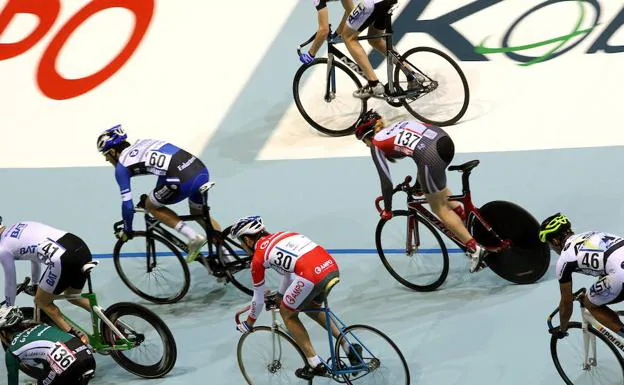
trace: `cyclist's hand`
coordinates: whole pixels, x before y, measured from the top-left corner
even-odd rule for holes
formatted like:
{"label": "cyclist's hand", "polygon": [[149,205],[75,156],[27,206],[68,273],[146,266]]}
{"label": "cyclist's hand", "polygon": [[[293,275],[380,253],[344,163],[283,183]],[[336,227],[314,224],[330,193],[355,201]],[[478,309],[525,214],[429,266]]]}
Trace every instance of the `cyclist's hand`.
{"label": "cyclist's hand", "polygon": [[78,329],[72,328],[69,332],[69,334],[71,334],[80,339],[83,344],[88,345],[89,343],[89,339],[87,335]]}
{"label": "cyclist's hand", "polygon": [[558,327],[555,328],[549,330],[550,334],[554,335],[557,339],[562,339],[567,336],[568,336],[568,333],[564,331],[563,333]]}
{"label": "cyclist's hand", "polygon": [[305,53],[300,54],[299,58],[302,63],[307,64],[311,63],[314,59],[316,57],[308,52],[307,52]]}
{"label": "cyclist's hand", "polygon": [[24,293],[34,297],[37,291],[38,287],[38,285],[34,284],[36,285],[29,285],[24,289]]}
{"label": "cyclist's hand", "polygon": [[115,233],[116,238],[121,240],[125,242],[126,241],[133,238],[133,231],[130,231],[123,229]]}
{"label": "cyclist's hand", "polygon": [[392,218],[392,215],[393,217],[392,211],[386,210],[384,209],[380,214],[381,218],[385,220],[388,220]]}
{"label": "cyclist's hand", "polygon": [[243,334],[246,334],[250,332],[252,330],[253,326],[248,323],[247,321],[244,321],[237,325],[237,330]]}

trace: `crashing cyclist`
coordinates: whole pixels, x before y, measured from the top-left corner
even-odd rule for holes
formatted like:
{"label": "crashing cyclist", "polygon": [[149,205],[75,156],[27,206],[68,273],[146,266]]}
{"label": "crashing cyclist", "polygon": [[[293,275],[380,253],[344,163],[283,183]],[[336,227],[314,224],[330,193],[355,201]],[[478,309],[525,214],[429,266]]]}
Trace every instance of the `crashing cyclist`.
{"label": "crashing cyclist", "polygon": [[[226,230],[233,236],[239,239],[246,251],[253,254],[251,265],[251,272],[254,290],[248,319],[237,326],[242,333],[250,332],[263,308],[264,300],[265,270],[271,268],[284,276],[278,292],[281,298],[280,313],[286,326],[307,358],[307,364],[295,372],[296,376],[308,380],[316,376],[321,376],[327,373],[327,368],[316,353],[305,328],[299,319],[299,312],[305,309],[320,308],[330,289],[339,279],[339,271],[337,263],[326,250],[303,235],[295,232],[282,232],[268,233],[261,218],[257,216],[248,216],[240,219]],[[361,348],[358,344],[350,345],[345,339],[342,347],[352,363],[357,363]],[[326,329],[326,320],[323,312],[308,312],[307,315]],[[333,336],[338,337],[340,333],[332,321],[331,327]]]}
{"label": "crashing cyclist", "polygon": [[[16,273],[15,260],[25,260],[31,262],[31,280],[33,284],[27,292],[35,297],[35,304],[47,315],[51,318],[58,327],[81,338],[85,344],[89,341],[87,337],[79,331],[71,327],[53,301],[56,294],[71,295],[80,294],[86,282],[86,277],[82,270],[83,266],[92,261],[92,255],[86,243],[76,235],[41,223],[29,221],[20,221],[8,227],[0,226],[0,262],[3,266],[5,281],[5,297],[7,306],[15,305],[16,289]],[[75,305],[90,312],[91,308],[88,299],[81,298],[69,300]],[[46,268],[42,276],[40,272],[42,264]]]}
{"label": "crashing cyclist", "polygon": [[624,238],[609,233],[592,231],[575,234],[572,230],[570,220],[564,215],[557,213],[545,219],[540,226],[539,237],[540,241],[547,243],[554,252],[559,255],[556,267],[556,276],[559,282],[560,290],[560,326],[552,331],[558,338],[562,338],[566,335],[567,327],[573,311],[573,304],[572,273],[579,272],[588,275],[600,277],[590,288],[582,300],[584,306],[601,324],[624,337],[624,325],[617,314],[606,305],[624,301]]}
{"label": "crashing cyclist", "polygon": [[96,363],[91,350],[80,339],[53,326],[24,321],[24,316],[21,310],[14,306],[0,307],[0,339],[6,347],[5,359],[8,379],[7,385],[18,385],[20,364],[35,365],[46,363],[42,377],[37,379],[37,385],[86,385],[95,374]]}
{"label": "crashing cyclist", "polygon": [[[130,181],[133,176],[150,174],[158,176],[155,189],[151,191],[145,203],[145,208],[150,214],[163,223],[189,239],[188,244],[189,252],[187,262],[195,260],[201,247],[206,241],[205,236],[196,232],[173,211],[165,206],[175,204],[187,198],[191,215],[202,215],[204,199],[207,203],[207,193],[200,192],[200,188],[209,182],[209,174],[206,167],[199,158],[176,146],[165,141],[150,139],[139,139],[132,145],[126,140],[127,136],[120,124],[101,133],[97,140],[97,149],[115,168],[115,177],[120,189],[122,201],[122,213],[124,228],[115,235],[120,239],[125,240],[133,237],[132,225],[134,213]],[[214,229],[221,229],[216,221],[211,220]],[[205,227],[203,220],[196,221]]]}
{"label": "crashing cyclist", "polygon": [[439,127],[424,124],[417,121],[399,121],[388,127],[380,115],[371,109],[356,123],[355,135],[357,139],[363,141],[370,149],[372,158],[379,175],[384,203],[384,209],[380,214],[383,219],[388,220],[392,217],[392,207],[393,185],[387,161],[394,162],[398,159],[409,157],[417,164],[417,183],[423,191],[426,199],[435,215],[465,244],[467,253],[471,260],[470,269],[471,273],[481,270],[485,265],[483,260],[487,253],[484,247],[478,244],[463,224],[465,214],[463,208],[459,202],[449,201],[448,196],[452,194],[446,186],[446,169],[454,157],[454,143],[448,134]]}

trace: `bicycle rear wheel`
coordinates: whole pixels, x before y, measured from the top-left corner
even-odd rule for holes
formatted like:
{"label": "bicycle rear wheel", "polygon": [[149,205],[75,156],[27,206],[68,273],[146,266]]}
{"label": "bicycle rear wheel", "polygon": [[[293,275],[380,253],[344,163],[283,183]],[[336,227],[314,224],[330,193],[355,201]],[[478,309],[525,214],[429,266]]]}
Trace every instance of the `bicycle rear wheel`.
{"label": "bicycle rear wheel", "polygon": [[187,264],[179,250],[167,240],[156,234],[151,234],[148,239],[144,231],[136,231],[132,239],[126,241],[118,240],[114,247],[113,256],[114,265],[119,276],[129,289],[142,298],[157,304],[169,304],[177,302],[185,296],[190,286],[190,274]]}
{"label": "bicycle rear wheel", "polygon": [[[363,369],[342,376],[347,384],[370,385],[410,385],[410,377],[408,365],[401,351],[391,339],[379,330],[367,325],[352,325],[345,328],[336,341],[335,348],[339,368],[345,370],[354,370],[360,367]],[[350,346],[359,345],[362,349],[357,363],[350,363],[349,359],[341,346],[345,338]]]}
{"label": "bicycle rear wheel", "polygon": [[[415,117],[421,121],[439,126],[447,126],[456,123],[465,113],[469,104],[470,94],[467,80],[459,65],[448,55],[441,51],[430,47],[417,47],[409,50],[403,54],[394,71],[394,87],[403,92],[409,92],[413,90],[420,90],[414,96],[404,99],[403,106]],[[414,74],[418,82],[408,83],[408,74]]]}
{"label": "bicycle rear wheel", "polygon": [[[550,251],[547,244],[540,242],[538,236],[539,224],[533,216],[521,207],[513,203],[504,201],[492,201],[481,207],[479,211],[484,220],[491,226],[493,230],[500,238],[511,240],[511,247],[498,253],[492,253],[486,256],[485,261],[489,268],[502,278],[511,282],[521,284],[533,283],[540,279],[546,272],[550,263]],[[471,225],[471,232],[477,242],[485,246],[496,246],[498,241],[476,218]]]}
{"label": "bicycle rear wheel", "polygon": [[[105,310],[104,314],[122,333],[129,340],[135,342],[135,347],[129,350],[111,350],[110,355],[120,366],[131,373],[144,378],[159,378],[170,372],[176,363],[177,355],[177,348],[175,340],[171,332],[163,320],[150,310],[140,305],[132,303],[116,303]],[[104,321],[101,321],[101,331],[103,339],[109,344],[114,345],[117,337]]]}
{"label": "bicycle rear wheel", "polygon": [[296,106],[303,117],[309,124],[317,130],[329,136],[345,136],[353,133],[357,121],[366,111],[367,104],[366,100],[356,98],[351,94],[362,86],[356,75],[343,64],[334,60],[333,65],[328,69],[328,58],[319,58],[308,64],[302,65],[296,73],[293,82],[293,94]]}
{"label": "bicycle rear wheel", "polygon": [[[438,232],[432,226],[417,215],[405,210],[395,210],[390,220],[381,219],[377,225],[375,237],[376,245],[379,256],[386,269],[400,283],[411,289],[419,291],[431,291],[437,289],[446,279],[449,268],[449,261],[447,249]],[[414,248],[411,252],[407,249],[408,244]]]}
{"label": "bicycle rear wheel", "polygon": [[[609,342],[607,338],[590,326],[587,332],[583,332],[581,322],[570,322],[567,331],[569,335],[562,339],[558,339],[554,336],[551,337],[550,348],[554,365],[565,383],[569,385],[619,385],[624,384],[624,363],[615,346]],[[589,338],[588,351],[588,357],[589,365],[585,365],[585,351],[584,338]]]}
{"label": "bicycle rear wheel", "polygon": [[237,359],[241,373],[249,385],[273,385],[301,384],[305,383],[312,384],[312,380],[306,381],[295,376],[295,370],[302,367],[306,364],[306,360],[301,350],[291,338],[281,331],[265,326],[254,327],[252,332],[243,335],[238,342],[237,351]]}

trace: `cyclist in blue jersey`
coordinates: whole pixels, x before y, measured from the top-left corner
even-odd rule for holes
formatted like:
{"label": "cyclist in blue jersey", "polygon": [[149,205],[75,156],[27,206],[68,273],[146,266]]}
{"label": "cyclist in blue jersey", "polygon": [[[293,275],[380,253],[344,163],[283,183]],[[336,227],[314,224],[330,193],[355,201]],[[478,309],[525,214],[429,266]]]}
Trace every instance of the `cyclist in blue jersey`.
{"label": "cyclist in blue jersey", "polygon": [[[207,203],[207,192],[201,193],[200,188],[209,182],[209,172],[199,158],[168,142],[152,139],[139,139],[132,145],[126,140],[127,136],[120,124],[102,132],[97,139],[97,148],[115,168],[115,177],[120,188],[122,200],[122,215],[125,228],[115,235],[120,239],[127,240],[133,236],[132,224],[134,213],[130,182],[133,176],[150,174],[159,176],[155,188],[151,191],[145,203],[146,210],[157,219],[188,238],[189,253],[187,259],[188,263],[195,260],[201,247],[206,241],[205,236],[197,233],[173,211],[165,206],[188,199],[191,215],[201,215],[204,197]],[[217,222],[212,219],[212,226],[216,229],[221,230]],[[203,227],[207,225],[198,220]]]}

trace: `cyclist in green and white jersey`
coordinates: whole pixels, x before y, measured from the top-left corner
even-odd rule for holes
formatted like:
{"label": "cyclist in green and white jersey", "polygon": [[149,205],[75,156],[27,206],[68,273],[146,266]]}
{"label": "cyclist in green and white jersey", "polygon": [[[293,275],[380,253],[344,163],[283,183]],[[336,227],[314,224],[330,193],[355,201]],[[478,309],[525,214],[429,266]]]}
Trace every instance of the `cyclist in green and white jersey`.
{"label": "cyclist in green and white jersey", "polygon": [[20,364],[35,365],[43,363],[45,368],[43,376],[37,379],[37,385],[86,385],[94,375],[96,366],[95,360],[89,347],[83,344],[80,339],[75,335],[67,333],[54,326],[29,322],[24,322],[24,316],[19,308],[13,306],[0,308],[0,340],[7,346],[5,356],[8,380],[8,385],[18,385]]}

